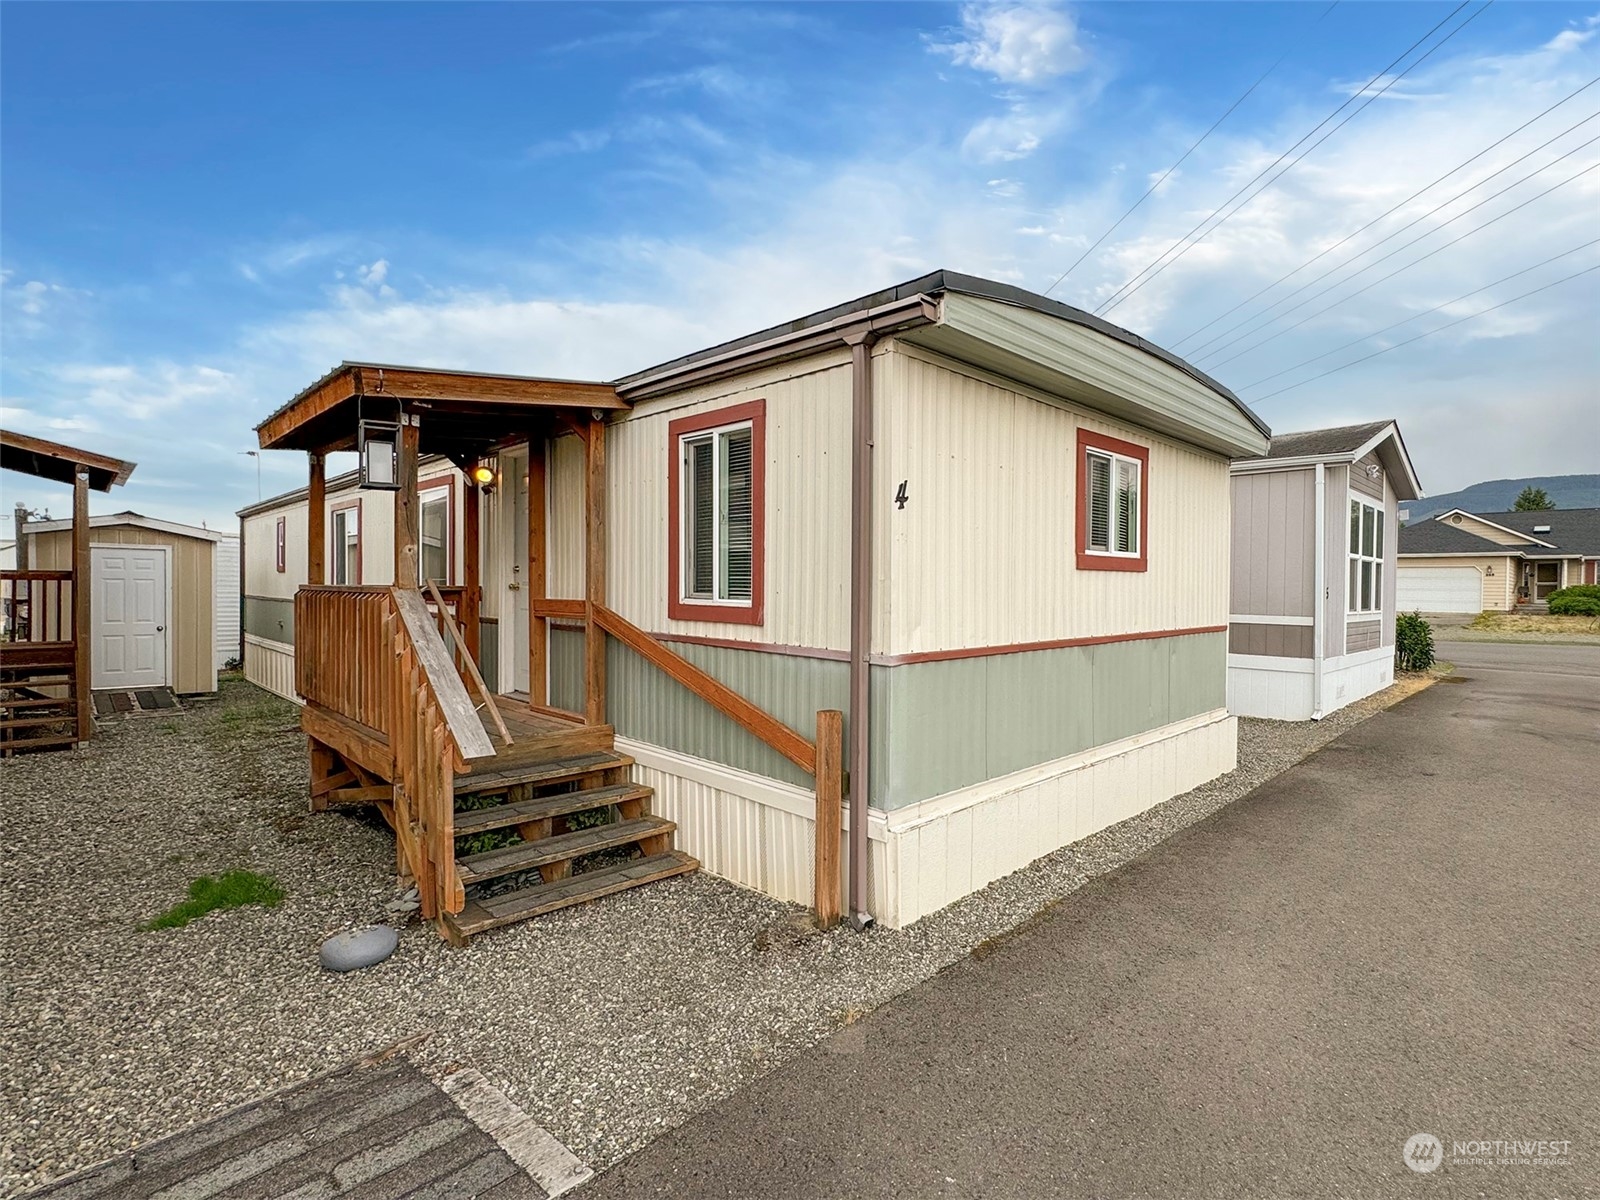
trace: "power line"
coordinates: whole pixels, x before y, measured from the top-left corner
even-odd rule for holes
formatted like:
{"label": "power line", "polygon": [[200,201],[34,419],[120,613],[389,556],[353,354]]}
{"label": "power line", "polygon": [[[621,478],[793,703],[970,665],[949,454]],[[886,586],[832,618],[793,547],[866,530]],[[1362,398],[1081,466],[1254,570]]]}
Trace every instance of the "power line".
{"label": "power line", "polygon": [[[1387,242],[1446,207],[1462,199],[1500,174],[1549,146],[1600,115],[1596,113],[1577,123],[1387,234],[1376,242],[1304,283],[1268,306],[1261,312],[1241,320],[1187,353],[1196,360],[1213,356],[1264,329],[1410,246],[1443,229],[1600,140],[1600,135],[1579,145],[1470,206],[1415,238],[1295,305],[1273,316],[1266,314],[1323,280],[1352,265]],[[1221,340],[1254,321],[1260,321],[1251,328],[1226,341]]]}
{"label": "power line", "polygon": [[[1281,277],[1196,329],[1173,342],[1171,347],[1175,349],[1305,269],[1388,217],[1451,176],[1457,173],[1600,81],[1599,75],[1475,154],[1398,203]],[[1480,180],[1478,186],[1487,180]]]}
{"label": "power line", "polygon": [[[1207,367],[1207,371],[1212,370],[1255,350],[1316,318],[1417,265],[1421,262],[1496,223],[1539,199],[1595,170],[1600,168],[1600,161],[1514,206],[1510,209],[1489,219],[1482,224],[1431,250],[1413,261],[1345,296],[1320,310],[1308,315],[1294,324],[1276,332],[1231,356]],[[1317,296],[1324,295],[1412,245],[1431,235],[1433,231],[1429,231],[1343,280],[1326,289]],[[1568,154],[1584,148],[1580,146]],[[1305,304],[1318,297],[1310,297]]]}
{"label": "power line", "polygon": [[[1468,0],[1461,4],[1395,59],[1293,145],[1219,206],[1155,260],[1120,287],[1093,311],[1103,314],[1115,308],[1188,251],[1199,239],[1194,237],[1226,207],[1270,172],[1353,102],[1360,98],[1395,66],[1465,7]],[[1490,4],[1484,6],[1398,75],[1391,78],[1376,92],[1367,97],[1359,107],[1260,188],[1218,220],[1213,230],[1234,215],[1346,123],[1383,94],[1486,9]]]}
{"label": "power line", "polygon": [[1596,239],[1527,267],[1400,321],[1352,340],[1330,350],[1245,385],[1239,390],[1248,390],[1285,375],[1365,341],[1378,337],[1393,330],[1458,303],[1470,297],[1559,260],[1600,244],[1600,239]]}
{"label": "power line", "polygon": [[[1242,94],[1229,107],[1147,190],[1132,206],[1128,209],[1042,293],[1047,296],[1096,250],[1103,244],[1108,237],[1152,195],[1192,154],[1288,57],[1288,49]],[[1341,0],[1333,0],[1312,25],[1312,31],[1338,6]]]}
{"label": "power line", "polygon": [[1316,375],[1308,379],[1254,399],[1251,403],[1257,404],[1354,366],[1477,318],[1584,275],[1600,269],[1600,263],[1539,287],[1468,316],[1463,317],[1409,339]]}

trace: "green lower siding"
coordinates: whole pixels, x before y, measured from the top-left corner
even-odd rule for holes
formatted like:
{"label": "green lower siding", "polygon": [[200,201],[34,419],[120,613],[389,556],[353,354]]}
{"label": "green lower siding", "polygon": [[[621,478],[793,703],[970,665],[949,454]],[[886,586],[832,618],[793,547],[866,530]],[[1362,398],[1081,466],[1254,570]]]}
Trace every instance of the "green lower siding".
{"label": "green lower siding", "polygon": [[273,641],[290,644],[294,643],[294,600],[290,599],[244,596],[242,611],[243,630],[247,634]]}
{"label": "green lower siding", "polygon": [[[1227,635],[1216,633],[889,667],[872,668],[872,806],[890,810],[1224,706]],[[611,721],[621,735],[809,788],[810,777],[613,640],[608,651],[608,703]],[[675,650],[808,737],[818,708],[847,709],[848,667],[844,662],[675,643]],[[582,632],[554,629],[551,650],[552,702],[582,710]]]}

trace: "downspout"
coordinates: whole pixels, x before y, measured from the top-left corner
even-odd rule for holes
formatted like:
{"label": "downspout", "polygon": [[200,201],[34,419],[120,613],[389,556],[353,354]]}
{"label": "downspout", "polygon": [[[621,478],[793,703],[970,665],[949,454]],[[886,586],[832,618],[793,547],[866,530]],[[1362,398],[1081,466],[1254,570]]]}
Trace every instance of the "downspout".
{"label": "downspout", "polygon": [[1325,550],[1326,540],[1326,507],[1325,464],[1319,462],[1314,466],[1315,489],[1314,518],[1314,583],[1312,703],[1311,719],[1320,720],[1323,716],[1323,673],[1325,630],[1327,615],[1327,588]]}
{"label": "downspout", "polygon": [[877,335],[867,328],[845,335],[852,352],[851,624],[850,642],[848,787],[849,807],[849,912],[852,923],[858,931],[870,926],[868,883],[868,836],[870,717],[870,661],[873,607],[872,568],[873,391],[871,350]]}

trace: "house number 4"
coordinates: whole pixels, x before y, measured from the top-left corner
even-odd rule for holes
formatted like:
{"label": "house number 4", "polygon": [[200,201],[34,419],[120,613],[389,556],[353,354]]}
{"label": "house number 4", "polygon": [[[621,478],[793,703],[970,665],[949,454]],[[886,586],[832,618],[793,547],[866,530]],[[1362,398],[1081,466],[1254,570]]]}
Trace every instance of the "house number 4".
{"label": "house number 4", "polygon": [[902,481],[899,486],[894,498],[898,509],[904,509],[908,501],[908,493],[907,489],[908,481]]}

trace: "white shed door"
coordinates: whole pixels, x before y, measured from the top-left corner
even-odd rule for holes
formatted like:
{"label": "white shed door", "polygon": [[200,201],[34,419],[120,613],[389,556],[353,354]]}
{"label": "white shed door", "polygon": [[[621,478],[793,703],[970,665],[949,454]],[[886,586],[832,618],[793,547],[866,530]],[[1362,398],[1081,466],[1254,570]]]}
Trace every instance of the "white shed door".
{"label": "white shed door", "polygon": [[91,616],[92,642],[92,686],[96,688],[146,687],[167,685],[167,557],[165,549],[142,547],[92,547],[91,552],[94,587]]}
{"label": "white shed door", "polygon": [[1397,573],[1397,607],[1400,612],[1447,613],[1479,613],[1482,609],[1481,577],[1478,569],[1470,567],[1403,567]]}

